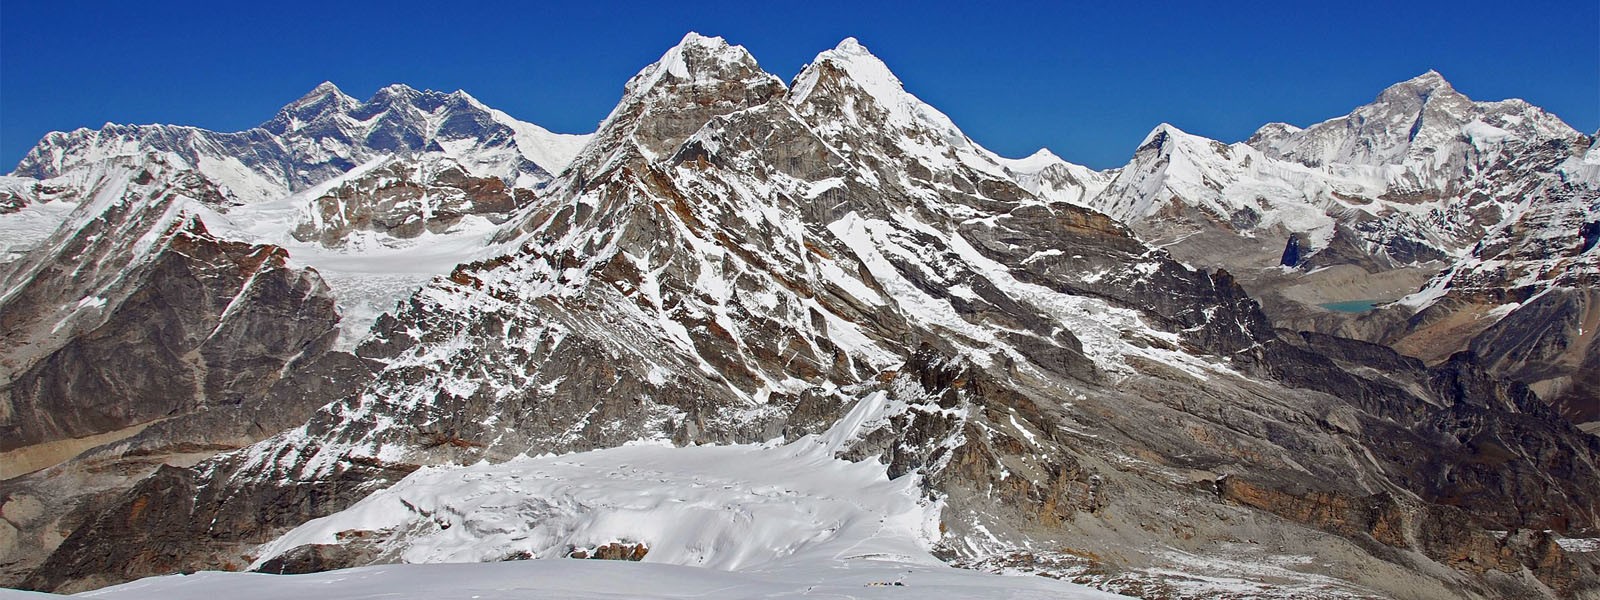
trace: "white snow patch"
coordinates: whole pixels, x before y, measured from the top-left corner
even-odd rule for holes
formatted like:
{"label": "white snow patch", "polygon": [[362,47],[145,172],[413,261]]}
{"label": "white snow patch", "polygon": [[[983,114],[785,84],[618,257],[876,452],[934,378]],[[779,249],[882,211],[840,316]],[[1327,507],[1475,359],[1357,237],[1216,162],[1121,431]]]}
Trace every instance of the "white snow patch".
{"label": "white snow patch", "polygon": [[[520,457],[501,464],[426,467],[339,513],[309,522],[260,548],[257,564],[299,545],[341,543],[340,531],[374,531],[384,548],[406,563],[492,562],[515,554],[546,560],[612,543],[643,544],[649,549],[641,564],[606,561],[517,561],[520,582],[537,578],[537,588],[553,597],[582,598],[625,591],[631,597],[695,597],[722,598],[774,597],[875,587],[901,585],[938,598],[990,589],[1001,597],[1110,598],[1115,596],[1040,578],[1007,578],[950,568],[928,553],[938,536],[939,504],[923,498],[914,475],[889,481],[882,463],[841,461],[832,455],[884,412],[888,397],[881,391],[862,399],[846,418],[821,436],[809,436],[785,445],[674,447],[650,444],[538,458]],[[182,599],[194,578],[156,578],[96,592],[107,598],[159,595]],[[388,589],[380,573],[434,573],[438,571],[411,566],[350,571],[350,590]],[[204,581],[215,587],[243,586],[248,575],[206,575]],[[280,577],[270,585],[296,586],[310,578]],[[253,585],[235,591],[287,593],[291,588],[258,588]],[[475,583],[452,579],[445,590],[470,588]]]}
{"label": "white snow patch", "polygon": [[1557,543],[1564,551],[1571,553],[1600,553],[1600,538],[1563,538],[1559,537],[1555,539]]}

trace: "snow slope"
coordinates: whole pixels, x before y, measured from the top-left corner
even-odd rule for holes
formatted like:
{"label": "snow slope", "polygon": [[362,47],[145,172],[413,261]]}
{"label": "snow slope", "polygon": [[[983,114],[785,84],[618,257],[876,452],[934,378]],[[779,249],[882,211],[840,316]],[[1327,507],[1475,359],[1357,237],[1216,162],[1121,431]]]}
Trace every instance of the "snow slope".
{"label": "snow slope", "polygon": [[425,156],[410,160],[386,154],[361,165],[336,178],[279,199],[218,210],[203,206],[194,207],[212,230],[229,237],[280,246],[288,250],[293,262],[313,267],[335,292],[342,317],[339,347],[346,350],[358,343],[374,320],[433,279],[449,273],[456,265],[504,251],[489,242],[498,225],[482,215],[467,215],[449,229],[437,232],[425,231],[418,236],[405,239],[374,231],[355,231],[344,244],[332,248],[316,240],[300,240],[294,234],[297,228],[318,218],[313,207],[316,199],[349,182],[358,180],[374,170],[395,163],[420,166],[429,163]]}
{"label": "snow slope", "polygon": [[853,412],[821,436],[808,436],[787,444],[672,447],[667,445],[641,444],[557,456],[519,457],[504,463],[427,467],[339,513],[308,522],[261,548],[253,569],[302,544],[343,544],[349,531],[394,532],[379,544],[385,557],[407,563],[482,562],[518,555],[540,559],[564,557],[575,549],[591,549],[611,543],[643,544],[651,550],[644,561],[735,571],[762,570],[781,563],[826,563],[864,559],[897,561],[921,565],[941,564],[926,551],[938,538],[938,504],[921,499],[915,476],[890,481],[877,461],[853,463],[833,458],[835,450],[858,433],[855,426],[882,412],[882,391],[859,401]]}
{"label": "snow slope", "polygon": [[[1161,124],[1142,141],[1134,158],[1090,205],[1124,222],[1133,223],[1158,218],[1169,202],[1177,200],[1207,213],[1212,218],[1221,222],[1238,222],[1240,230],[1247,231],[1281,225],[1292,231],[1309,233],[1314,247],[1322,249],[1333,234],[1335,218],[1330,216],[1338,195],[1375,195],[1374,183],[1334,178],[1299,165],[1266,159],[1260,152],[1243,144],[1227,145],[1182,131],[1171,125]],[[1370,205],[1357,210],[1374,210]]]}
{"label": "snow slope", "polygon": [[[353,538],[351,531],[377,532],[385,556],[407,563],[493,562],[511,556],[531,556],[533,560],[469,565],[381,566],[302,576],[209,573],[148,579],[87,594],[97,598],[199,598],[221,593],[246,597],[357,598],[396,593],[433,598],[609,598],[619,594],[639,598],[848,597],[911,592],[941,598],[1106,598],[1121,597],[1046,578],[997,576],[948,567],[927,552],[939,536],[939,504],[923,499],[915,475],[890,481],[877,461],[853,463],[833,458],[835,450],[859,434],[858,427],[882,417],[883,392],[865,398],[827,433],[784,444],[681,447],[637,445],[557,456],[524,457],[498,464],[428,467],[334,515],[311,521],[263,547],[255,568],[284,551],[305,544],[337,544]],[[644,544],[650,550],[640,563],[562,559],[575,549],[588,550],[611,543]]]}
{"label": "snow slope", "polygon": [[[1124,598],[1041,577],[1000,577],[951,568],[866,560],[848,566],[778,569],[757,573],[720,571],[656,563],[572,560],[486,563],[378,566],[292,576],[212,572],[147,579],[83,594],[83,598],[126,599],[208,600],[220,597],[241,600],[296,598],[311,600],[350,600],[395,597],[426,598],[433,600],[612,600],[618,598],[660,599],[741,600],[752,598],[851,598],[904,597],[914,594],[927,598],[976,598],[1030,600],[1059,600]],[[18,593],[19,599],[36,596]]]}

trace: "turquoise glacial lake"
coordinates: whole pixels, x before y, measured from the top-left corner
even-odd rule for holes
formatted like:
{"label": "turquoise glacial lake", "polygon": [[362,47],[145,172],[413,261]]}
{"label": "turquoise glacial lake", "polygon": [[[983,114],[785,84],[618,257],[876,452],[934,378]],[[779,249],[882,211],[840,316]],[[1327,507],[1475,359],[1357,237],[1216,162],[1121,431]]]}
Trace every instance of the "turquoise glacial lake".
{"label": "turquoise glacial lake", "polygon": [[1326,309],[1338,312],[1357,313],[1362,313],[1372,310],[1376,304],[1388,302],[1390,300],[1378,299],[1370,300],[1355,300],[1320,304],[1319,306]]}

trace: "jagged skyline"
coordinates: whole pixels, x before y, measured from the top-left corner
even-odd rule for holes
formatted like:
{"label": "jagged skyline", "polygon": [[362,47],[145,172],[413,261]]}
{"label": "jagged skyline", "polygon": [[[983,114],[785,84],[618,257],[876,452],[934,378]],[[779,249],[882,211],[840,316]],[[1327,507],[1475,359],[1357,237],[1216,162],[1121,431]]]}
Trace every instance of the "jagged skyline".
{"label": "jagged skyline", "polygon": [[[280,7],[218,10],[169,1],[153,6],[8,6],[1,36],[0,161],[8,169],[47,132],[116,123],[178,123],[225,131],[246,129],[324,79],[363,99],[391,82],[442,90],[462,89],[516,117],[559,132],[588,133],[616,101],[624,79],[691,29],[749,47],[765,69],[784,78],[845,36],[857,36],[890,64],[914,92],[949,113],[974,139],[1006,156],[1024,156],[1043,146],[1071,161],[1102,168],[1123,164],[1142,137],[1161,121],[1225,141],[1242,140],[1263,123],[1280,120],[1303,126],[1337,116],[1387,85],[1436,68],[1467,95],[1486,101],[1517,96],[1546,108],[1583,132],[1600,126],[1593,33],[1584,31],[1598,7],[1571,3],[1509,14],[1463,6],[1246,7],[1224,14],[1205,7],[1028,7],[998,10],[932,6],[912,14],[889,7],[856,8],[810,3],[803,9],[764,9],[712,4],[685,13],[675,7],[567,7],[483,6],[469,14],[442,16],[409,4],[320,8],[317,18]],[[387,35],[394,31],[427,31],[425,36]],[[620,10],[638,18],[611,19]],[[187,32],[172,36],[174,22]]]}

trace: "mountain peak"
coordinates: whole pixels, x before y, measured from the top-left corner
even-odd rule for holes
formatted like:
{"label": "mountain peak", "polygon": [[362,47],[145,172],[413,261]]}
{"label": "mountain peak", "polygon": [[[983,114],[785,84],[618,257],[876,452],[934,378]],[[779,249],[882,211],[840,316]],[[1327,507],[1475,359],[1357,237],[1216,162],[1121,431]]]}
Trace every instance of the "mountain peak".
{"label": "mountain peak", "polygon": [[854,38],[846,38],[834,48],[822,52],[797,75],[786,100],[797,112],[828,132],[827,136],[842,135],[854,136],[856,140],[838,140],[841,146],[860,147],[859,139],[864,135],[899,147],[894,153],[922,161],[921,166],[936,172],[962,167],[1002,178],[1007,177],[1003,166],[1018,164],[998,156],[970,140],[949,117],[909,92],[888,66]]}
{"label": "mountain peak", "polygon": [[1339,163],[1374,165],[1401,164],[1410,161],[1425,161],[1441,152],[1456,152],[1464,126],[1483,114],[1485,104],[1476,102],[1455,90],[1439,72],[1431,70],[1385,88],[1372,102],[1358,107],[1349,114],[1301,129],[1267,126],[1258,131],[1247,143],[1274,158],[1290,160],[1311,166]]}
{"label": "mountain peak", "polygon": [[1162,122],[1155,127],[1151,131],[1140,143],[1139,148],[1142,149],[1153,144],[1157,146],[1164,145],[1170,138],[1187,136],[1188,134],[1170,123]]}
{"label": "mountain peak", "polygon": [[1029,161],[1050,162],[1063,160],[1047,148],[1041,148],[1023,160]]}
{"label": "mountain peak", "polygon": [[[380,89],[363,105],[370,110],[391,108],[396,105],[413,104],[425,93],[404,84],[394,83]],[[427,92],[428,95],[434,92]]]}
{"label": "mountain peak", "polygon": [[855,37],[848,37],[841,41],[835,48],[821,52],[796,78],[795,91],[790,100],[796,104],[803,102],[813,91],[825,67],[830,67],[885,106],[898,106],[904,104],[921,104],[920,101],[908,100],[902,83],[882,61],[872,54]]}
{"label": "mountain peak", "polygon": [[[882,61],[878,59],[855,37],[847,37],[842,40],[832,49],[824,51],[817,56],[813,63],[818,63],[830,60],[852,62],[868,62],[883,65]],[[886,66],[882,67],[887,70]]]}
{"label": "mountain peak", "polygon": [[293,102],[288,105],[290,107],[311,105],[328,98],[353,100],[331,81],[323,81]]}
{"label": "mountain peak", "polygon": [[1018,173],[1037,173],[1053,165],[1066,162],[1047,148],[1041,148],[1032,154],[1024,158],[1016,159],[1000,158],[1001,164],[1012,171]]}
{"label": "mountain peak", "polygon": [[1415,101],[1427,102],[1431,98],[1438,96],[1459,94],[1447,80],[1438,72],[1430,69],[1426,72],[1410,79],[1391,85],[1382,92],[1377,99],[1378,103],[1392,103],[1397,101],[1408,103]]}
{"label": "mountain peak", "polygon": [[393,83],[382,88],[376,93],[379,95],[387,94],[392,95],[402,95],[418,93],[418,90],[402,83]]}
{"label": "mountain peak", "polygon": [[272,133],[281,135],[291,129],[296,129],[302,124],[312,121],[323,115],[347,112],[361,103],[349,96],[329,81],[324,81],[307,93],[282,108],[272,120],[261,125]]}
{"label": "mountain peak", "polygon": [[773,77],[762,71],[753,56],[742,46],[730,44],[722,37],[709,37],[690,31],[674,46],[665,52],[659,60],[642,71],[628,82],[626,89],[629,95],[642,94],[664,80],[699,83],[742,80]]}
{"label": "mountain peak", "polygon": [[861,44],[857,38],[853,37],[846,37],[837,44],[834,50],[840,53],[847,54],[870,54],[865,47]]}
{"label": "mountain peak", "polygon": [[686,33],[677,45],[678,47],[689,46],[724,47],[728,45],[725,39],[719,36],[706,36],[693,31]]}
{"label": "mountain peak", "polygon": [[692,66],[684,63],[699,58],[707,58],[730,62],[754,61],[753,56],[742,46],[730,44],[721,36],[706,36],[690,31],[678,43],[666,52],[657,64],[665,63],[674,68],[686,68]]}
{"label": "mountain peak", "polygon": [[1245,144],[1258,148],[1270,146],[1301,132],[1303,128],[1291,124],[1280,122],[1271,122],[1260,127],[1246,140]]}
{"label": "mountain peak", "polygon": [[589,161],[610,161],[619,149],[638,147],[649,157],[670,152],[712,118],[736,110],[755,106],[782,95],[786,89],[782,80],[763,70],[746,48],[729,43],[721,37],[709,37],[691,31],[655,62],[640,71],[625,84],[622,98],[596,130],[594,143],[573,164],[582,165]]}
{"label": "mountain peak", "polygon": [[1423,73],[1407,81],[1404,83],[1420,86],[1425,86],[1434,88],[1451,86],[1437,70],[1430,69]]}

